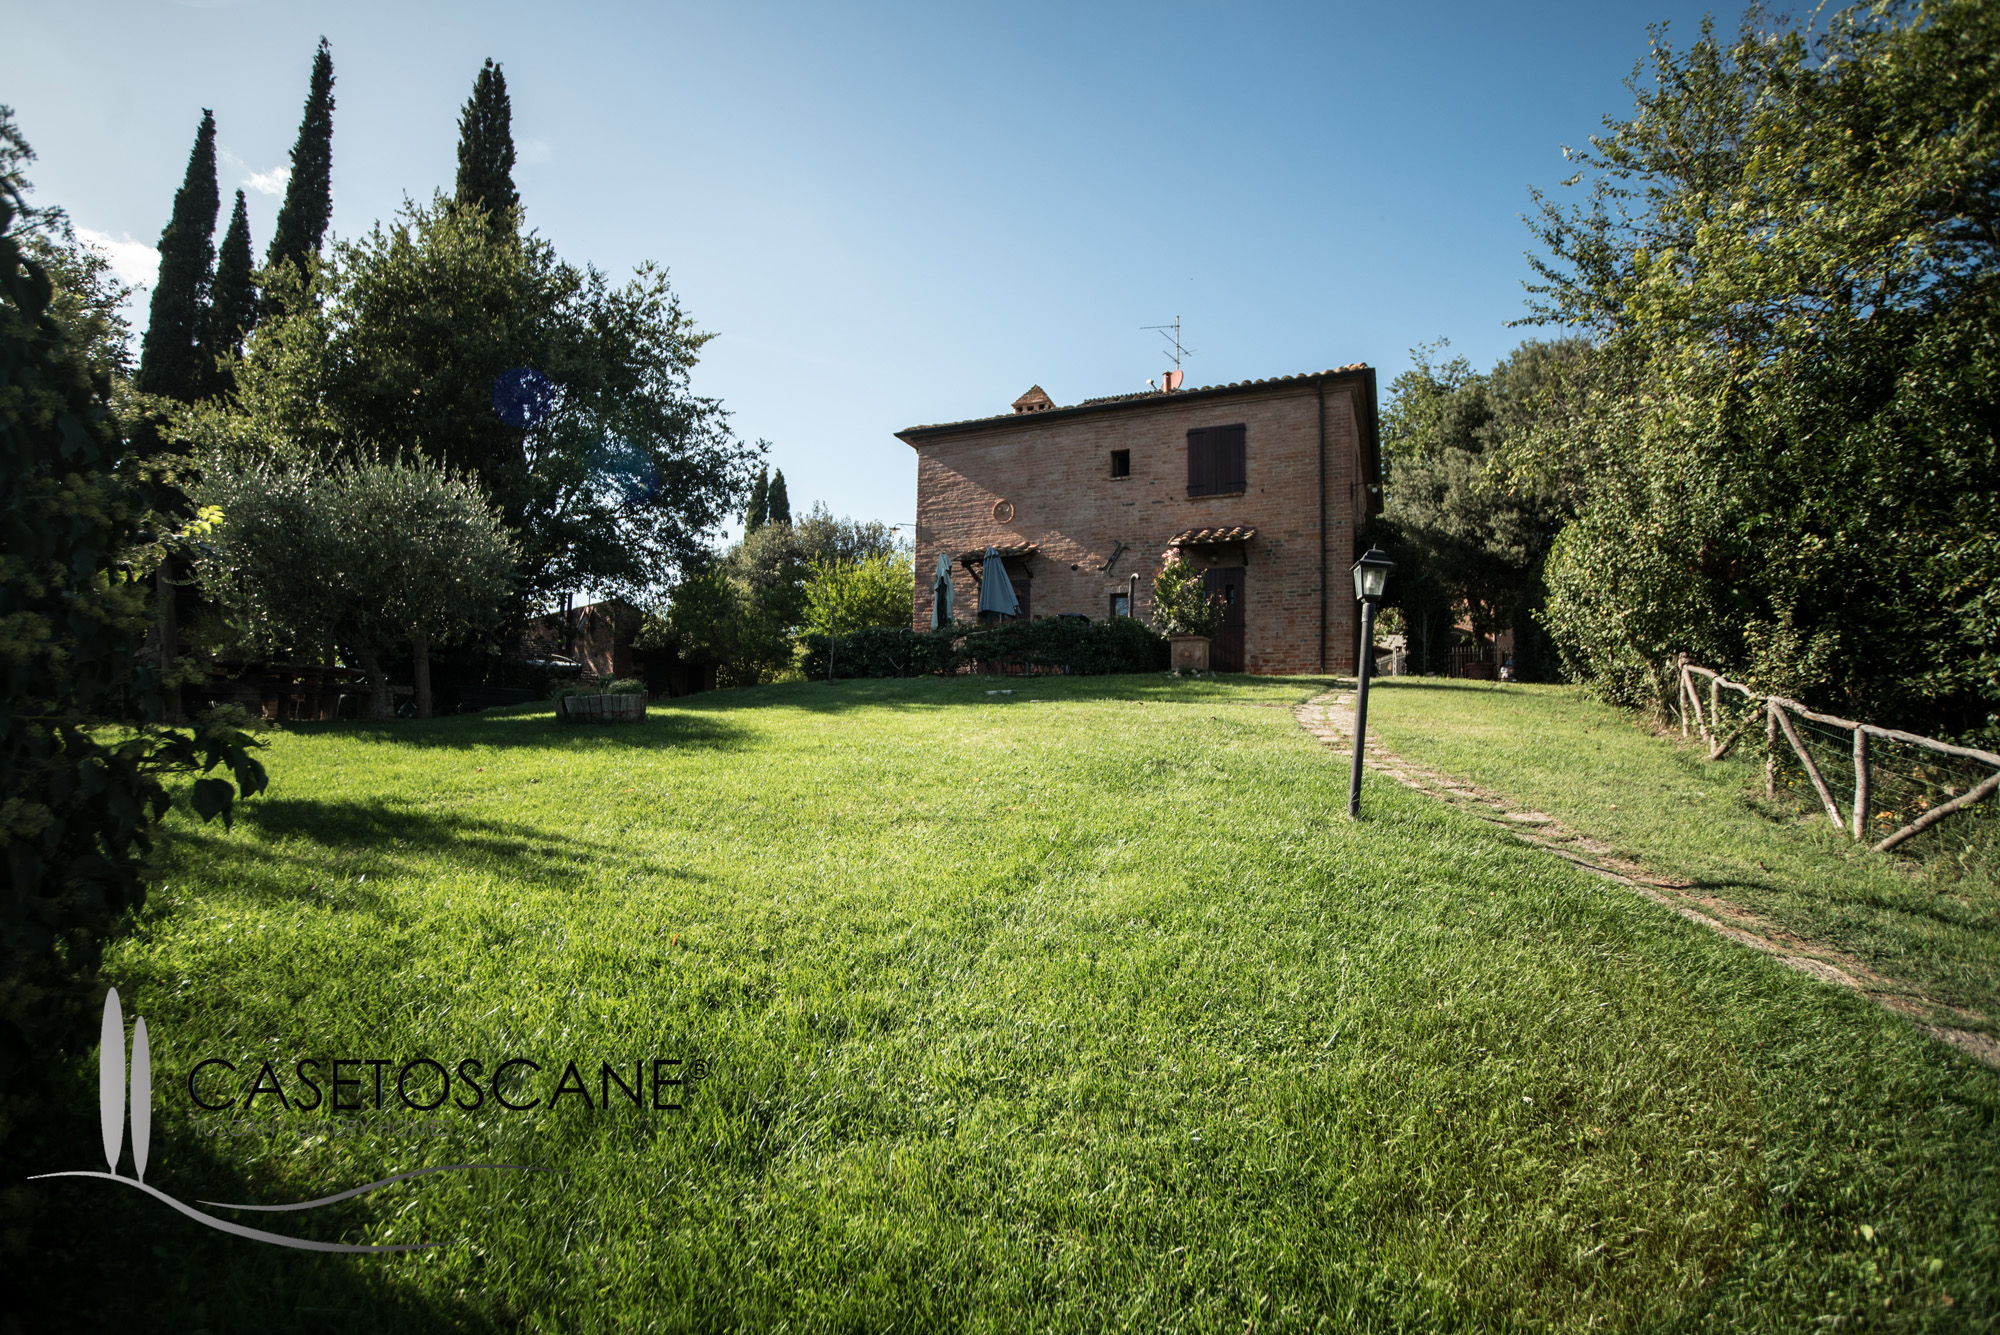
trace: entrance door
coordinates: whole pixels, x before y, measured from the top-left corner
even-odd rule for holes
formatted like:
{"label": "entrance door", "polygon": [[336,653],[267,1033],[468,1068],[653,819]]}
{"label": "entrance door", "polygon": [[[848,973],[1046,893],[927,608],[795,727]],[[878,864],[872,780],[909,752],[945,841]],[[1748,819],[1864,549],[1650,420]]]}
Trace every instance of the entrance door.
{"label": "entrance door", "polygon": [[1222,594],[1226,607],[1211,644],[1210,665],[1214,671],[1241,673],[1244,669],[1245,615],[1245,567],[1210,568],[1205,574],[1205,588],[1209,595]]}

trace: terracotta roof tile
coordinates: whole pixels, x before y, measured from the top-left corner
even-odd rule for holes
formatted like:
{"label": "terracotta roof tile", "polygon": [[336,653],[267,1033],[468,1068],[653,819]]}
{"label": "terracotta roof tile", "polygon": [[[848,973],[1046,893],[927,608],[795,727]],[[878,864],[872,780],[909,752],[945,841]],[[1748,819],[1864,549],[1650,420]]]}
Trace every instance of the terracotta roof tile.
{"label": "terracotta roof tile", "polygon": [[1257,531],[1254,527],[1237,526],[1192,529],[1181,532],[1169,540],[1169,546],[1200,546],[1247,542],[1256,537]]}
{"label": "terracotta roof tile", "polygon": [[[1309,382],[1317,377],[1365,371],[1369,370],[1368,364],[1356,362],[1324,371],[1204,386],[1187,387],[1173,392],[1145,391],[1086,399],[1074,405],[1038,409],[1036,415],[1043,412],[1061,412],[1146,401],[1161,401]],[[1023,414],[1016,409],[1008,413],[944,423],[924,424],[906,428],[897,435],[1013,421]]]}

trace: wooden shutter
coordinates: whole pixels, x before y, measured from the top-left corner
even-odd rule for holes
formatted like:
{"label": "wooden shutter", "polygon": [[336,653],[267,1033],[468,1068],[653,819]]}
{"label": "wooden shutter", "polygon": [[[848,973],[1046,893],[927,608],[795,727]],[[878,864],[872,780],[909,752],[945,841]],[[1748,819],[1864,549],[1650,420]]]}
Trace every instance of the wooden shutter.
{"label": "wooden shutter", "polygon": [[1246,428],[1241,424],[1193,429],[1188,432],[1189,497],[1239,493],[1246,490],[1245,448]]}
{"label": "wooden shutter", "polygon": [[1209,431],[1205,428],[1197,428],[1187,432],[1188,452],[1188,484],[1187,493],[1190,497],[1212,494],[1213,456]]}
{"label": "wooden shutter", "polygon": [[1215,494],[1241,493],[1246,490],[1245,444],[1246,440],[1246,427],[1241,424],[1211,428],[1215,438],[1214,456],[1215,462]]}

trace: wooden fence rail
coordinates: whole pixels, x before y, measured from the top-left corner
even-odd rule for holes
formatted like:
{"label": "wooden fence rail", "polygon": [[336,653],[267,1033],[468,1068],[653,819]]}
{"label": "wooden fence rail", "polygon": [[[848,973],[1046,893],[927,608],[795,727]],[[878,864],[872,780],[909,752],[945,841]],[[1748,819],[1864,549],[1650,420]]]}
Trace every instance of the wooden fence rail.
{"label": "wooden fence rail", "polygon": [[[1709,747],[1709,758],[1716,761],[1729,752],[1761,711],[1766,721],[1766,794],[1775,796],[1778,737],[1782,732],[1817,793],[1834,828],[1862,840],[1871,793],[1869,738],[1879,738],[1993,766],[1996,772],[1961,795],[1928,810],[1873,845],[1874,852],[1887,852],[1952,814],[2000,792],[2000,755],[1816,712],[1796,701],[1776,696],[1761,696],[1746,685],[1729,680],[1714,670],[1690,663],[1684,654],[1679,659],[1682,731],[1687,736],[1690,716]],[[1844,821],[1832,792],[1793,723],[1793,716],[1851,732],[1855,784],[1849,819]],[[1736,691],[1754,706],[1725,736],[1722,732],[1721,691]],[[1695,677],[1707,678],[1707,704],[1705,709]]]}

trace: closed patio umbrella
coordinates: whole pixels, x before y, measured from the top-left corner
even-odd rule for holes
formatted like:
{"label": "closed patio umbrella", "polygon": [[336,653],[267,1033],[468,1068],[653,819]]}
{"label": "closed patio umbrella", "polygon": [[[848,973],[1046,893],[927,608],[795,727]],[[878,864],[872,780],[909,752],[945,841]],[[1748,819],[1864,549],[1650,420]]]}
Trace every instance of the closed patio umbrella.
{"label": "closed patio umbrella", "polygon": [[937,558],[937,565],[934,580],[934,590],[932,624],[933,630],[953,621],[953,589],[951,575],[951,559],[948,553],[940,553]]}
{"label": "closed patio umbrella", "polygon": [[1019,603],[1005,570],[1003,560],[995,547],[989,545],[984,555],[978,612],[982,614],[990,612],[1011,617],[1019,614]]}

